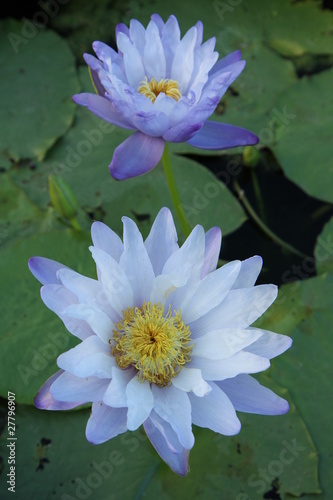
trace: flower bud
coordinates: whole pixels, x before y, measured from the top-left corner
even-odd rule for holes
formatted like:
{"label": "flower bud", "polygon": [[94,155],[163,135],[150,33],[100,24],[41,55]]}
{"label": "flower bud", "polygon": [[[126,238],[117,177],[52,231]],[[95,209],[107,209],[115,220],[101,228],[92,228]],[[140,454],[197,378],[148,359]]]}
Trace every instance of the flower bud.
{"label": "flower bud", "polygon": [[245,166],[253,168],[257,165],[259,161],[260,155],[259,151],[254,147],[250,146],[246,146],[243,152],[243,162]]}
{"label": "flower bud", "polygon": [[68,184],[63,181],[60,176],[49,175],[49,189],[50,199],[53,206],[60,216],[68,220],[72,219],[76,216],[78,208],[77,201],[74,194]]}

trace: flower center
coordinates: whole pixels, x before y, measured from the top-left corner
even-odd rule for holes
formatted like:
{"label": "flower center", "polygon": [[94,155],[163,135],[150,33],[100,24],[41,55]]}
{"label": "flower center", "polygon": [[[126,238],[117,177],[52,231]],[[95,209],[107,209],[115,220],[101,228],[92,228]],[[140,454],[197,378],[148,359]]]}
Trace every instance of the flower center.
{"label": "flower center", "polygon": [[138,92],[144,95],[150,99],[154,103],[157,97],[161,92],[170,97],[171,97],[177,101],[181,98],[182,95],[177,81],[169,79],[162,79],[158,81],[153,77],[149,82],[146,76],[145,80],[141,82]]}
{"label": "flower center", "polygon": [[134,307],[125,309],[123,320],[115,324],[116,328],[113,332],[113,338],[110,342],[112,353],[116,360],[119,367],[123,369],[133,366],[138,370],[140,381],[147,381],[162,387],[170,384],[171,378],[177,375],[185,364],[191,360],[190,355],[194,346],[189,344],[191,332],[189,327],[184,324],[182,320],[181,312],[174,311],[174,316],[170,305],[167,313],[164,312],[164,305],[159,303],[155,304],[149,303],[143,303],[142,308]]}

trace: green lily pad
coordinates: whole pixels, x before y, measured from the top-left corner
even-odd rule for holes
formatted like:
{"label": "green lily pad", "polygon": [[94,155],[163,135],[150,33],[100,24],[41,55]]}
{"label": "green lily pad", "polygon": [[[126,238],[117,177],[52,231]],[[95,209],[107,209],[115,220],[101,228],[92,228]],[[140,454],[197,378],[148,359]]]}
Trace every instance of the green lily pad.
{"label": "green lily pad", "polygon": [[27,20],[22,23],[17,21],[7,20],[1,22],[0,29],[3,34],[0,44],[0,48],[2,56],[1,62],[0,103],[0,123],[1,129],[0,148],[1,162],[6,168],[10,159],[16,161],[23,158],[36,158],[40,160],[44,157],[47,151],[66,131],[72,122],[75,108],[71,98],[73,93],[79,91],[79,86],[73,56],[64,40],[52,31],[43,31],[40,25],[35,25]]}
{"label": "green lily pad", "polygon": [[[291,395],[300,414],[308,428],[319,454],[319,481],[323,494],[323,498],[329,498],[333,487],[333,460],[331,451],[333,445],[330,416],[333,411],[333,404],[331,394],[331,382],[333,374],[332,365],[332,344],[330,334],[333,317],[333,274],[325,273],[317,277],[304,281],[291,283],[281,287],[277,301],[270,309],[270,314],[259,322],[259,326],[279,332],[292,335],[293,345],[289,351],[275,361],[272,371],[272,378],[287,388]],[[327,233],[325,229],[323,234],[324,238]]]}
{"label": "green lily pad", "polygon": [[90,235],[69,230],[56,230],[48,232],[40,232],[4,248],[0,253],[0,270],[2,278],[0,284],[1,297],[6,297],[6,302],[3,306],[1,313],[2,334],[0,338],[0,395],[5,397],[9,389],[15,392],[17,401],[21,403],[32,404],[34,396],[47,378],[57,370],[56,360],[60,353],[74,346],[77,339],[67,331],[59,318],[44,305],[39,296],[40,285],[30,272],[28,268],[28,259],[33,256],[43,256],[56,260],[86,275],[95,276],[94,266],[88,247],[91,242]]}
{"label": "green lily pad", "polygon": [[0,247],[8,246],[15,239],[24,237],[34,232],[42,222],[42,211],[30,201],[26,194],[13,183],[7,173],[0,173]]}
{"label": "green lily pad", "polygon": [[276,128],[276,142],[272,144],[272,148],[287,177],[294,182],[310,195],[329,202],[333,202],[333,161],[330,148],[331,134],[333,127],[331,112],[333,101],[331,90],[331,86],[333,75],[333,70],[331,69],[309,78],[304,78],[299,82],[288,89],[276,102],[276,109],[286,108],[290,114],[289,122]]}
{"label": "green lily pad", "polygon": [[315,248],[314,253],[316,259],[317,269],[318,274],[322,274],[326,272],[333,272],[333,217],[325,226],[322,232],[318,237]]}
{"label": "green lily pad", "polygon": [[[124,434],[102,445],[92,446],[86,441],[84,433],[89,411],[55,412],[46,412],[23,406],[18,406],[16,418],[18,425],[17,440],[21,450],[17,454],[17,496],[29,498],[38,496],[41,500],[54,497],[64,500],[87,497],[100,500],[138,498],[156,499],[161,497],[165,500],[195,498],[214,499],[218,497],[242,500],[253,498],[259,493],[264,494],[271,490],[278,474],[278,490],[283,496],[287,492],[298,497],[301,492],[315,493],[319,490],[316,476],[317,458],[315,448],[300,416],[292,404],[290,413],[280,418],[241,415],[243,426],[240,434],[232,438],[221,436],[205,429],[194,428],[196,443],[190,454],[190,472],[186,478],[177,477],[162,461],[153,449],[145,435],[140,431]],[[4,498],[10,498],[6,491]]]}
{"label": "green lily pad", "polygon": [[124,2],[121,0],[96,0],[93,2],[78,0],[72,0],[63,7],[59,16],[53,17],[50,21],[51,26],[66,38],[77,60],[82,63],[82,56],[84,52],[90,52],[91,48],[92,42],[96,40],[104,41],[106,43],[111,43],[114,39],[115,26],[121,21],[122,13],[124,10]]}

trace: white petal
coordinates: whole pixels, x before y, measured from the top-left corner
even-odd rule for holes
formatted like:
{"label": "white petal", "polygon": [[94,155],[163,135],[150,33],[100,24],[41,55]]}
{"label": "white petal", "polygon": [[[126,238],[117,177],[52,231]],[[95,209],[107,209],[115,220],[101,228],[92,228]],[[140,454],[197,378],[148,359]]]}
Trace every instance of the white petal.
{"label": "white petal", "polygon": [[164,50],[166,61],[166,78],[171,78],[171,69],[174,55],[180,43],[180,30],[178,22],[175,16],[171,15],[165,24],[162,33],[162,42]]}
{"label": "white petal", "polygon": [[202,226],[197,226],[192,232],[180,249],[171,256],[163,270],[163,274],[166,272],[173,262],[174,268],[173,279],[175,283],[177,278],[181,278],[179,284],[177,284],[176,289],[165,301],[165,305],[169,308],[169,304],[174,310],[179,308],[179,304],[183,303],[183,302],[192,289],[197,286],[202,267],[204,254],[204,232]]}
{"label": "white petal", "polygon": [[275,299],[277,295],[277,287],[274,285],[260,285],[250,288],[231,290],[219,306],[216,307],[205,315],[189,325],[194,336],[200,335],[222,328],[246,328],[262,315]]}
{"label": "white petal", "polygon": [[189,451],[180,445],[179,440],[177,435],[168,423],[163,420],[153,411],[151,417],[145,421],[144,426],[147,435],[153,446],[162,459],[166,462],[173,471],[179,475],[184,476],[188,473],[189,467],[188,463],[189,459]]}
{"label": "white petal", "polygon": [[263,386],[256,380],[252,377],[243,373],[232,379],[225,380],[221,382],[217,382],[217,384],[227,395],[237,411],[266,415],[278,415],[286,413],[289,408],[288,402],[282,398],[278,396],[271,390]]}
{"label": "white petal", "polygon": [[148,25],[145,35],[146,37],[146,44],[145,44],[143,61],[144,63],[145,73],[148,79],[154,78],[158,81],[165,78],[166,72],[166,62],[158,28],[155,22],[151,21]]}
{"label": "white petal", "polygon": [[122,311],[133,306],[133,291],[128,278],[121,267],[112,257],[102,250],[94,247],[90,247],[90,250],[95,261],[100,271],[100,280],[104,287],[105,294],[114,310],[122,317]]}
{"label": "white petal", "polygon": [[198,49],[202,43],[203,37],[203,23],[200,21],[198,21],[195,26],[196,26],[197,30],[197,41],[196,39],[195,49]]}
{"label": "white petal", "polygon": [[98,308],[111,317],[114,317],[114,312],[105,294],[102,286],[100,282],[94,279],[89,278],[69,269],[60,269],[57,274],[64,286],[69,290],[76,295],[80,303],[85,303]]}
{"label": "white petal", "polygon": [[195,339],[195,343],[192,352],[192,356],[196,356],[216,360],[229,358],[239,351],[254,343],[262,334],[261,330],[249,329],[223,329],[210,332],[200,337]]}
{"label": "white petal", "polygon": [[178,237],[171,212],[168,208],[164,207],[159,212],[152,226],[150,233],[145,241],[145,245],[154,270],[155,276],[161,274],[164,265],[170,256],[179,248],[177,243]]}
{"label": "white petal", "polygon": [[238,276],[232,288],[234,289],[241,288],[248,288],[253,287],[255,283],[261,270],[263,261],[260,256],[254,256],[241,262],[241,268]]}
{"label": "white petal", "polygon": [[76,296],[62,285],[46,285],[41,288],[41,297],[46,306],[58,315],[63,322],[68,331],[77,337],[82,340],[94,334],[94,332],[86,322],[81,320],[70,318],[63,314],[62,313],[64,309],[73,303],[77,303],[77,299]]}
{"label": "white petal", "polygon": [[154,405],[154,398],[148,381],[140,382],[136,376],[127,384],[126,391],[128,411],[127,416],[127,426],[129,430],[135,430],[149,417]]}
{"label": "white petal", "polygon": [[199,397],[203,397],[211,391],[211,387],[202,377],[201,371],[197,369],[186,368],[184,367],[177,376],[172,378],[172,384],[177,388],[183,391],[188,392],[192,392]]}
{"label": "white petal", "polygon": [[[246,348],[246,351],[271,359],[281,354],[287,350],[292,344],[292,339],[286,335],[282,335],[278,334],[265,330],[260,330],[262,333],[262,335],[257,341]],[[259,329],[253,328],[251,330],[257,330]]]}
{"label": "white petal", "polygon": [[209,231],[206,232],[205,239],[205,253],[204,262],[201,273],[201,278],[212,271],[216,270],[217,265],[221,247],[222,235],[220,228],[216,227],[212,227]]}
{"label": "white petal", "polygon": [[192,322],[204,315],[215,307],[220,304],[230,290],[239,272],[241,266],[240,261],[233,261],[214,271],[204,277],[193,290],[189,292],[182,303],[179,303],[179,307],[181,308],[183,320],[186,324]]}
{"label": "white petal", "polygon": [[102,379],[95,377],[77,377],[69,373],[65,372],[57,378],[50,388],[50,392],[55,399],[60,401],[77,402],[85,401],[89,402],[94,401],[101,401],[105,391],[109,383],[109,379]]}
{"label": "white petal", "polygon": [[167,387],[160,388],[153,384],[152,391],[155,399],[154,406],[155,412],[164,420],[169,423],[178,436],[180,443],[184,448],[189,449],[193,447],[194,443],[194,437],[192,432],[191,417],[191,406],[186,392],[178,389],[172,385]]}
{"label": "white petal", "polygon": [[81,377],[87,377],[92,376],[100,378],[111,378],[112,374],[112,368],[116,362],[112,356],[110,346],[105,345],[95,334],[85,340],[75,347],[60,355],[57,360],[57,363],[59,367],[76,376]]}
{"label": "white petal", "polygon": [[104,64],[106,70],[110,72],[112,68],[112,64],[114,61],[119,59],[119,55],[110,47],[106,44],[105,43],[97,41],[93,43],[93,48],[99,60],[101,60]]}
{"label": "white petal", "polygon": [[218,58],[218,53],[214,51],[216,41],[215,37],[208,40],[199,48],[195,50],[194,55],[194,67],[192,76],[191,80],[189,84],[189,88],[196,93],[197,98],[201,96],[201,91],[208,79],[208,74],[209,72],[216,62]]}
{"label": "white petal", "polygon": [[201,268],[203,263],[205,243],[204,240],[204,229],[200,226],[196,226],[186,240],[180,249],[173,253],[169,258],[165,264],[162,271],[162,275],[171,275],[184,274],[189,272],[192,274],[198,279],[200,275]]}
{"label": "white petal", "polygon": [[113,332],[114,327],[113,323],[108,316],[100,310],[94,307],[87,304],[74,304],[67,307],[63,312],[63,314],[73,318],[86,321],[87,323],[98,337],[106,344],[108,344]]}
{"label": "white petal", "polygon": [[141,23],[135,19],[130,20],[130,28],[129,30],[130,34],[130,38],[132,42],[137,49],[140,55],[142,56],[144,51],[145,41],[145,29]]}
{"label": "white petal", "polygon": [[[169,423],[164,420],[153,410],[150,415],[149,419],[145,422],[144,427],[146,429],[148,428],[148,432],[146,431],[149,438],[151,434],[157,430],[161,433],[168,447],[172,453],[180,453],[183,448],[179,441],[179,439],[176,433],[172,428]],[[146,424],[149,422],[149,425]]]}
{"label": "white petal", "polygon": [[231,357],[223,360],[214,360],[203,358],[193,357],[191,362],[190,362],[187,367],[200,369],[205,380],[222,380],[236,376],[242,373],[257,373],[266,370],[270,365],[269,360],[241,350]]}
{"label": "white petal", "polygon": [[103,250],[107,253],[114,259],[118,262],[123,251],[123,244],[119,236],[106,225],[101,222],[95,221],[92,225],[91,230],[91,234],[94,246],[99,249]]}
{"label": "white petal", "polygon": [[197,37],[197,28],[194,26],[187,32],[179,44],[175,53],[171,69],[171,78],[179,82],[180,84],[182,94],[186,94],[187,88],[191,78],[193,70],[194,58],[194,48],[196,43]]}
{"label": "white petal", "polygon": [[194,424],[200,427],[208,428],[223,435],[235,435],[240,431],[241,425],[234,408],[228,397],[224,393],[217,385],[211,382],[212,391],[206,396],[202,398],[199,398],[191,394],[189,395],[192,408],[192,420]]}
{"label": "white petal", "polygon": [[121,408],[122,409],[114,408],[110,408],[102,403],[101,402],[97,402],[92,405],[92,413],[88,421],[86,428],[86,437],[89,442],[93,444],[100,444],[105,442],[114,437],[127,431],[126,420],[127,409]]}
{"label": "white petal", "polygon": [[120,260],[120,265],[126,274],[131,284],[134,294],[134,306],[141,307],[142,303],[149,300],[150,295],[154,278],[154,272],[146,249],[144,245],[142,237],[135,223],[130,219],[126,217],[123,217],[124,231],[124,251]]}
{"label": "white petal", "polygon": [[78,302],[77,297],[70,291],[62,285],[52,284],[48,284],[41,287],[41,297],[43,301],[48,308],[54,312],[59,315],[66,307],[70,305]]}
{"label": "white petal", "polygon": [[136,90],[140,82],[144,80],[145,72],[141,57],[138,50],[131,42],[127,36],[123,33],[119,31],[117,38],[117,44],[118,48],[123,54],[123,58],[128,84]]}
{"label": "white petal", "polygon": [[106,391],[103,398],[103,402],[108,405],[114,407],[120,408],[121,407],[127,407],[127,402],[126,389],[127,385],[130,381],[135,375],[136,371],[133,369],[122,370],[116,367],[112,368],[112,378],[111,382]]}

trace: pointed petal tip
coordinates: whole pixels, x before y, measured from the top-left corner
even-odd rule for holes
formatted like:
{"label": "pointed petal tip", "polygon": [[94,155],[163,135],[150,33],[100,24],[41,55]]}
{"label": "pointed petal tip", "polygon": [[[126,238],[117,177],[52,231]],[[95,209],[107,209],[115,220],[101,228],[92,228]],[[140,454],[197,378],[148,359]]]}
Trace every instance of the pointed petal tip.
{"label": "pointed petal tip", "polygon": [[77,103],[75,104],[81,104],[82,106],[82,94],[74,94],[72,97],[73,102]]}

